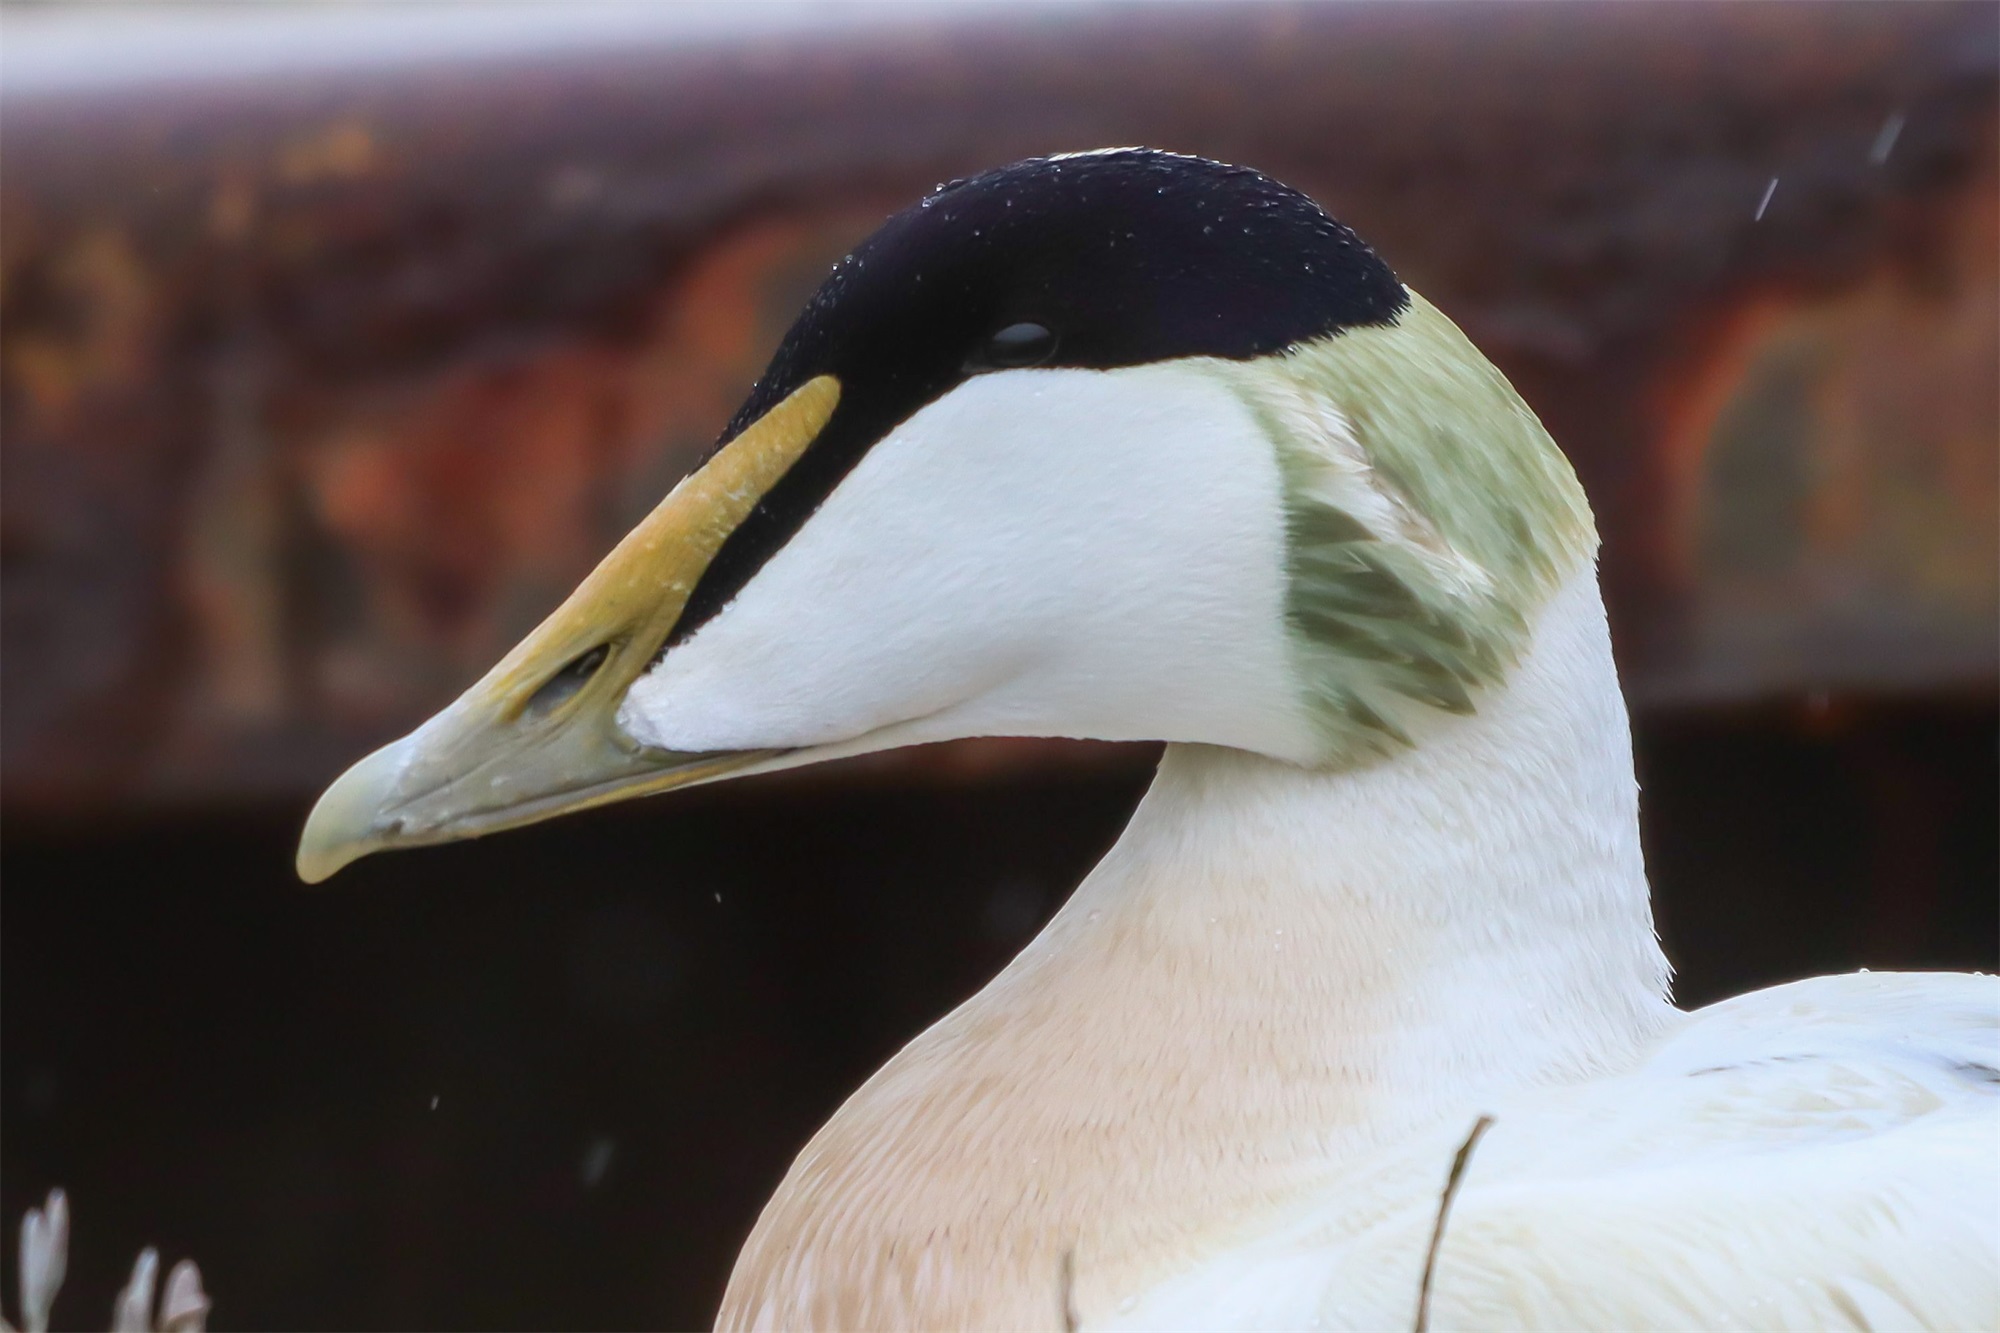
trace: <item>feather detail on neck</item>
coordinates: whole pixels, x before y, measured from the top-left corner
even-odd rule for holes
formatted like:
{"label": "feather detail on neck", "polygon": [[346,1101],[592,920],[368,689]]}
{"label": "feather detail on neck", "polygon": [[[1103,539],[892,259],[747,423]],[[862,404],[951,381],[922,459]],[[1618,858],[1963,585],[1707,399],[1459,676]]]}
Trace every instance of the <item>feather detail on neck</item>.
{"label": "feather detail on neck", "polygon": [[1443,717],[1413,749],[1332,773],[1211,747],[1173,746],[1126,833],[1043,933],[991,984],[904,1049],[850,1099],[800,1155],[742,1251],[720,1315],[722,1327],[1058,1326],[1065,1264],[1074,1265],[1077,1300],[1098,1309],[1227,1239],[1367,1149],[1511,1088],[1620,1068],[1678,1017],[1666,1001],[1667,967],[1654,938],[1638,838],[1629,738],[1594,576],[1584,565],[1543,606],[1519,664],[1470,717]]}

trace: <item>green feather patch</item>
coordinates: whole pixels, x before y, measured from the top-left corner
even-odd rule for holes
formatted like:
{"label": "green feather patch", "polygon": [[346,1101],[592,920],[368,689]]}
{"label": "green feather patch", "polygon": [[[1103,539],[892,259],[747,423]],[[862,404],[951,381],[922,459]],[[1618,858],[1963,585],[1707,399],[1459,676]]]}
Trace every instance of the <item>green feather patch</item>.
{"label": "green feather patch", "polygon": [[1330,764],[1353,764],[1407,746],[1425,710],[1471,714],[1483,690],[1497,684],[1524,650],[1533,616],[1561,579],[1593,555],[1597,538],[1585,497],[1566,459],[1509,383],[1447,318],[1413,292],[1411,305],[1395,325],[1357,327],[1259,362],[1218,364],[1276,444],[1284,489],[1287,531],[1287,613],[1301,676]]}

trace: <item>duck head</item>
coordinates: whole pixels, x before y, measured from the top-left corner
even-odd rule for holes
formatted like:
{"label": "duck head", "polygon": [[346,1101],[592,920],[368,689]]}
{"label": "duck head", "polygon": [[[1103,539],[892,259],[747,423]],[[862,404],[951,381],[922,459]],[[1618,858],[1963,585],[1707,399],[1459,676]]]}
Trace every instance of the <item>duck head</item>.
{"label": "duck head", "polygon": [[1415,743],[1502,683],[1541,601],[1595,549],[1589,513],[1567,463],[1503,376],[1353,234],[1305,196],[1249,169],[1136,148],[1031,160],[945,186],[888,222],[833,269],[710,454],[544,623],[449,708],[343,774],[312,811],[298,851],[298,873],[315,882],[371,850],[469,837],[667,788],[913,743],[991,735],[1196,741],[1323,767],[1375,762]]}

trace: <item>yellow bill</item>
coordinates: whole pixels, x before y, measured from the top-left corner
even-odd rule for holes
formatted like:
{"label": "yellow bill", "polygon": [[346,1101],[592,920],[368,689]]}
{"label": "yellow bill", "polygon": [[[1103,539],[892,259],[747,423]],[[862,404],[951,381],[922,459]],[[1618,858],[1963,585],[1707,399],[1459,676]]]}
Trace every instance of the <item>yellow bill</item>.
{"label": "yellow bill", "polygon": [[616,714],[629,686],[647,670],[723,542],[823,430],[840,398],[839,381],[823,375],[801,386],[684,479],[603,561],[559,608],[465,694],[414,732],[366,757],[337,779],[314,806],[302,834],[295,863],[302,880],[319,882],[370,851],[471,837],[718,776],[770,757],[766,751],[689,754],[642,746],[618,728]]}

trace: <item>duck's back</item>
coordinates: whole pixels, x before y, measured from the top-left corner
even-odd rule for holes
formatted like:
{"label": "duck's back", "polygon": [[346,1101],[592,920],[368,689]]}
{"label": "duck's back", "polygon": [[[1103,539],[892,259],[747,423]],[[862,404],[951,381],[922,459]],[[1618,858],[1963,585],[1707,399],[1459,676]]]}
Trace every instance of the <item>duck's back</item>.
{"label": "duck's back", "polygon": [[[1432,1326],[1498,1328],[1988,1328],[2000,1326],[2000,979],[1962,974],[1861,974],[1812,979],[1750,994],[1697,1012],[1631,1073],[1514,1097],[1486,1109],[1495,1119],[1469,1159],[1434,1268]],[[1331,1178],[1284,1222],[1112,1311],[1083,1311],[1085,1324],[1139,1327],[1409,1327],[1448,1166],[1471,1125],[1466,1118],[1436,1127]]]}

